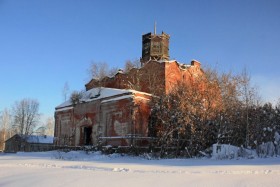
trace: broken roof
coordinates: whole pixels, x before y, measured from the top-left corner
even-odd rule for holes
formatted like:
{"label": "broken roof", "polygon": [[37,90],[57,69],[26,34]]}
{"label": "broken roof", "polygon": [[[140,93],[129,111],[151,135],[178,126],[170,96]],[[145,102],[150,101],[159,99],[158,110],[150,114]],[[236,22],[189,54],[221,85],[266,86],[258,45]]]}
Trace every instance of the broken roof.
{"label": "broken roof", "polygon": [[[137,90],[120,89],[110,88],[100,87],[98,88],[93,88],[89,90],[82,93],[82,98],[79,100],[82,102],[88,102],[92,101],[97,100],[114,97],[119,97],[125,95],[133,95],[139,93],[144,95],[151,96],[151,94],[143,92],[135,91]],[[71,109],[72,105],[71,99],[69,99],[69,100],[59,105],[55,108],[56,110],[57,111],[62,108],[66,108]]]}

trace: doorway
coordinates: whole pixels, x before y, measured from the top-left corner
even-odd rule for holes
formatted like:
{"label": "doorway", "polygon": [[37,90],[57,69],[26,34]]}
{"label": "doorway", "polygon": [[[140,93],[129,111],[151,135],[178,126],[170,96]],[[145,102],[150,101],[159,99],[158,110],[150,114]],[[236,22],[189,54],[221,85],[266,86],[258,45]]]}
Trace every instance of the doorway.
{"label": "doorway", "polygon": [[84,127],[84,145],[92,145],[92,137],[91,139],[92,131],[92,127]]}

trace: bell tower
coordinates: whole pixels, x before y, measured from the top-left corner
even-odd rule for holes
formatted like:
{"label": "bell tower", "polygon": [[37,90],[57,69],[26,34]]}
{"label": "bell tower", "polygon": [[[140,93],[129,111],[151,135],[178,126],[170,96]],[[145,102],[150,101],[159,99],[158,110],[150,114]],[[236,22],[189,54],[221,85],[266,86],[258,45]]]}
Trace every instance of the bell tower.
{"label": "bell tower", "polygon": [[156,24],[155,22],[154,29],[154,33],[152,34],[151,32],[146,34],[142,35],[142,57],[140,61],[141,61],[142,66],[147,62],[150,60],[157,60],[155,61],[164,60],[169,60],[169,42],[170,36],[167,34],[163,32],[160,34],[156,34]]}

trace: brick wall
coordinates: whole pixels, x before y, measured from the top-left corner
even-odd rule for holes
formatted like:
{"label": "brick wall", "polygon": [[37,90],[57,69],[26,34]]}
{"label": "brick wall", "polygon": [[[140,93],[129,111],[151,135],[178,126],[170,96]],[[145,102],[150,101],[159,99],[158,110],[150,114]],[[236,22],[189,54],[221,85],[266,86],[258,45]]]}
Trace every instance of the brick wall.
{"label": "brick wall", "polygon": [[191,65],[187,65],[181,64],[176,61],[169,61],[163,62],[151,61],[147,63],[141,68],[131,70],[127,73],[119,73],[112,77],[111,78],[107,77],[103,79],[100,83],[95,80],[91,80],[90,82],[85,85],[87,90],[96,87],[100,85],[104,87],[112,88],[125,89],[130,89],[137,90],[142,92],[151,93],[157,95],[168,93],[177,82],[182,81],[189,81],[195,77],[195,75],[199,76],[203,73],[200,67],[200,63],[196,61],[192,61]]}
{"label": "brick wall", "polygon": [[[99,137],[114,137],[116,138],[104,140],[103,144],[118,145],[128,145],[131,143],[129,139],[125,139],[119,138],[131,135],[143,136],[147,136],[147,132],[149,113],[149,104],[150,96],[148,95],[136,92],[132,94],[123,96],[118,96],[115,98],[107,98],[99,99],[89,102],[76,105],[73,109],[63,110],[58,110],[55,114],[55,129],[56,145],[64,145],[75,146],[84,145],[87,143],[97,145]],[[87,128],[91,130],[90,142],[88,142],[85,134]]]}
{"label": "brick wall", "polygon": [[[75,146],[89,144],[97,145],[99,137],[104,137],[103,143],[113,145],[129,145],[135,142],[131,139],[122,137],[146,137],[148,133],[148,121],[150,113],[149,102],[151,96],[141,92],[151,93],[155,95],[159,95],[169,93],[176,84],[181,81],[188,82],[204,74],[200,67],[200,63],[196,61],[192,61],[190,65],[181,64],[175,61],[168,61],[164,62],[150,61],[139,69],[133,69],[126,73],[119,73],[110,78],[106,77],[101,81],[101,85],[108,88],[127,89],[142,91],[140,92],[133,92],[127,95],[116,95],[109,99],[104,98],[82,103],[66,110],[62,110],[58,109],[55,114],[55,129],[56,145],[67,145]],[[100,86],[96,80],[92,80],[85,85],[87,90]],[[86,135],[90,130],[90,138]]]}

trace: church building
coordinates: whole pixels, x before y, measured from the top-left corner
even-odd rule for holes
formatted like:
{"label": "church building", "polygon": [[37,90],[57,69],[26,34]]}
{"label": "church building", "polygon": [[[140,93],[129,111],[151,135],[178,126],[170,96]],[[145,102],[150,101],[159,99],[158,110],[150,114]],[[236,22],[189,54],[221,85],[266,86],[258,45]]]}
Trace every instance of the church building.
{"label": "church building", "polygon": [[168,94],[177,83],[184,81],[188,82],[203,74],[199,61],[192,60],[190,65],[177,62],[178,61],[169,59],[169,42],[170,36],[164,32],[157,34],[155,29],[154,33],[147,33],[142,36],[142,48],[141,67],[132,69],[128,72],[118,71],[114,77],[106,77],[99,81],[92,79],[85,85],[86,90],[82,95],[79,102],[74,104],[69,100],[61,104],[55,108],[55,145],[62,145],[74,146],[95,145],[99,144],[116,146],[139,145],[146,145],[148,137],[148,125],[150,113],[149,103],[152,97],[164,94]]}

